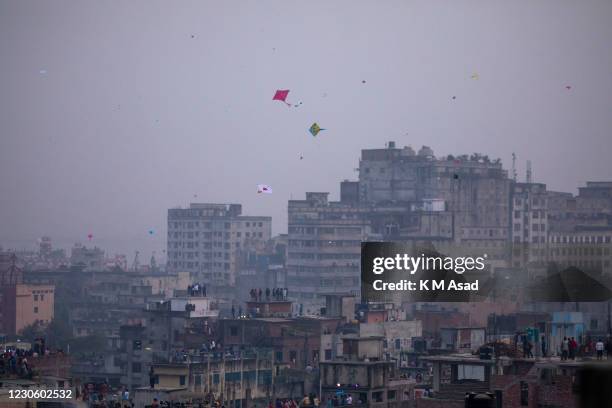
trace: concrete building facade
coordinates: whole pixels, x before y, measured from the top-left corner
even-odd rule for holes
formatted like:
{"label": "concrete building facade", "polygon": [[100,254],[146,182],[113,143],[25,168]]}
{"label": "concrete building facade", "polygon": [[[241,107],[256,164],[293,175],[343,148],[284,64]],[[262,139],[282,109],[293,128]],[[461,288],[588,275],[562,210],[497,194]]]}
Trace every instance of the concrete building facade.
{"label": "concrete building facade", "polygon": [[548,214],[547,207],[548,196],[545,184],[537,183],[514,183],[513,188],[512,211],[512,262],[514,267],[520,267],[525,266],[529,263],[541,263],[545,261],[546,257],[546,245],[548,230]]}
{"label": "concrete building facade", "polygon": [[264,245],[271,237],[271,217],[257,216],[241,216],[242,208],[241,204],[210,204],[192,203],[188,209],[177,208],[168,210],[168,233],[167,252],[168,260],[167,267],[170,272],[186,271],[206,283],[217,285],[227,285],[234,286],[236,281],[238,253],[246,247]]}
{"label": "concrete building facade", "polygon": [[287,281],[289,292],[289,297],[295,300],[298,312],[316,314],[325,304],[324,295],[341,292],[350,293],[359,297],[360,285],[360,270],[361,242],[371,237],[370,224],[367,218],[368,208],[340,202],[332,202],[328,200],[328,193],[307,192],[305,200],[290,200],[288,207],[289,216],[288,223],[287,269]]}

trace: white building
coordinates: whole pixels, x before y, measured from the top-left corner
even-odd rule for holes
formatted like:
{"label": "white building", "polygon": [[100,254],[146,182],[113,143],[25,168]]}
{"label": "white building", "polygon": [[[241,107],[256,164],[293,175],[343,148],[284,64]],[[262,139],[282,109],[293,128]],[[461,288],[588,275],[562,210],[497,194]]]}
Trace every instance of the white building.
{"label": "white building", "polygon": [[169,272],[186,271],[204,283],[210,283],[218,285],[234,285],[236,280],[238,253],[246,247],[252,247],[263,246],[271,237],[271,217],[259,216],[241,216],[242,206],[239,204],[214,204],[192,203],[188,209],[177,208],[168,210],[168,217],[167,268]]}

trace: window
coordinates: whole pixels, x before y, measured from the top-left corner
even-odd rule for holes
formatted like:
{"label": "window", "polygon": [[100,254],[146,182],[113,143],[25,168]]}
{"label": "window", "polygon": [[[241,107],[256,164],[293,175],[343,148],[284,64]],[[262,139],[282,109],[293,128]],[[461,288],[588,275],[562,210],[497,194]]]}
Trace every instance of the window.
{"label": "window", "polygon": [[325,352],[325,360],[331,360],[332,358],[332,350],[330,349],[326,349]]}
{"label": "window", "polygon": [[235,326],[231,326],[230,329],[230,336],[237,336],[238,334],[238,328]]}
{"label": "window", "polygon": [[142,342],[139,340],[134,340],[133,343],[133,350],[141,350],[142,348]]}
{"label": "window", "polygon": [[44,296],[42,293],[40,296],[40,300],[43,301],[44,300]]}
{"label": "window", "polygon": [[290,352],[290,353],[289,357],[291,361],[293,361],[297,359],[297,352],[293,350],[291,351]]}
{"label": "window", "polygon": [[521,380],[520,385],[520,392],[521,406],[528,406],[529,404],[529,387],[527,383]]}
{"label": "window", "polygon": [[34,313],[37,314],[38,312],[38,307],[34,307]]}
{"label": "window", "polygon": [[387,393],[387,400],[395,400],[396,396],[396,391],[394,390],[389,390]]}
{"label": "window", "polygon": [[34,301],[38,301],[38,295],[35,294],[34,297]]}
{"label": "window", "polygon": [[383,402],[383,392],[381,391],[377,392],[373,392],[372,395],[372,401],[375,402]]}
{"label": "window", "polygon": [[401,348],[401,340],[399,339],[395,339],[395,348],[396,350],[400,350]]}
{"label": "window", "polygon": [[179,377],[179,384],[182,386],[184,386],[186,382],[186,376],[182,375],[180,376]]}
{"label": "window", "polygon": [[277,351],[275,354],[275,358],[277,362],[282,362],[283,358],[283,352],[281,351]]}
{"label": "window", "polygon": [[135,373],[141,373],[142,367],[140,362],[133,362],[132,365],[132,372]]}
{"label": "window", "polygon": [[200,375],[195,375],[194,380],[196,386],[201,386],[202,384],[202,376]]}
{"label": "window", "polygon": [[262,221],[261,223],[260,221],[258,224],[259,227],[262,227],[263,225]]}

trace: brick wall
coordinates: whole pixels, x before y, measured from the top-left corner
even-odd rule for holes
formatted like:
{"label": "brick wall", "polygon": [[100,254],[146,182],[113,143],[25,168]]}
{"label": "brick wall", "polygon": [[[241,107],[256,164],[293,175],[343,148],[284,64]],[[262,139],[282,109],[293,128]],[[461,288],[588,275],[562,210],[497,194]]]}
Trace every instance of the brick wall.
{"label": "brick wall", "polygon": [[[527,377],[519,375],[493,375],[491,378],[491,391],[502,390],[503,408],[537,408],[540,406],[554,406],[560,408],[579,408],[578,403],[572,391],[572,386],[571,377],[565,376],[554,376],[550,383],[546,383],[534,377]],[[521,381],[527,383],[528,387],[528,406],[521,405]]]}
{"label": "brick wall", "polygon": [[540,404],[544,404],[557,406],[561,408],[579,408],[579,402],[576,395],[572,392],[572,379],[568,376],[553,376],[550,384],[544,383],[540,385],[538,392],[538,400]]}

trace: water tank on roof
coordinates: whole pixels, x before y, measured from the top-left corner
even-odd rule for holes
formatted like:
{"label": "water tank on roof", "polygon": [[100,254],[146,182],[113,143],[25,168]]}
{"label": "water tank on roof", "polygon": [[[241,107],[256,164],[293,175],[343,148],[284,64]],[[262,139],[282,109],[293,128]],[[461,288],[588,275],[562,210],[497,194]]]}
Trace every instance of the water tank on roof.
{"label": "water tank on roof", "polygon": [[388,144],[388,148],[390,149],[394,149],[395,147],[395,141],[389,141]]}

